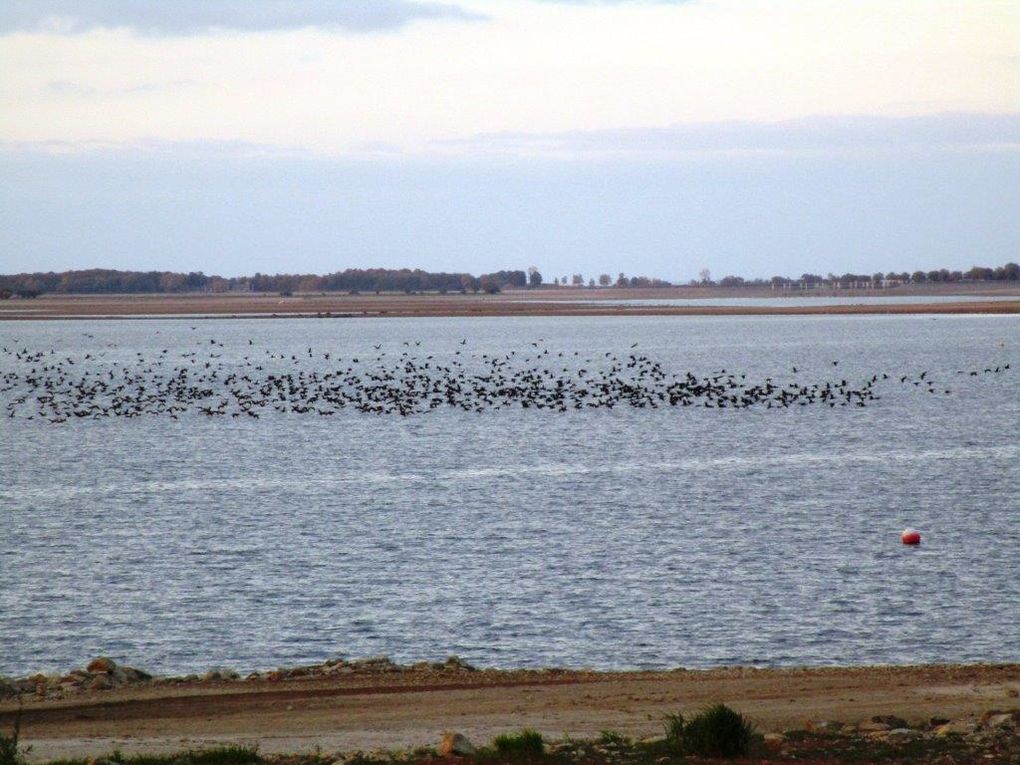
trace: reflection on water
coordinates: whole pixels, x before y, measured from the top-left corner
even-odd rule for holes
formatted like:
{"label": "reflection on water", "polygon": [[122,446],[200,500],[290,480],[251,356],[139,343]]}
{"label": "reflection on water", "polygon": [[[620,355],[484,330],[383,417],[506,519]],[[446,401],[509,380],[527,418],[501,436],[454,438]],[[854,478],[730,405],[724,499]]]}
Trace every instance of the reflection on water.
{"label": "reflection on water", "polygon": [[[417,340],[434,355],[505,353],[539,340],[553,349],[624,353],[634,344],[672,370],[703,375],[723,369],[756,377],[823,379],[839,361],[839,373],[856,382],[878,373],[919,375],[949,384],[953,394],[933,397],[894,385],[866,409],[620,409],[561,413],[514,409],[476,413],[444,409],[407,419],[347,412],[326,419],[283,415],[256,420],[204,418],[73,421],[60,426],[21,419],[0,421],[0,674],[69,667],[102,652],[157,671],[187,671],[222,665],[249,668],[384,653],[403,661],[456,654],[481,665],[643,666],[1017,660],[1020,595],[1017,466],[1020,462],[1020,390],[1017,317],[862,317],[715,317],[452,319],[251,322],[121,321],[0,324],[0,345],[103,355],[103,364],[223,342],[222,361],[238,364],[255,349],[295,355],[309,347],[345,356],[403,352]],[[1011,361],[1012,373],[972,378],[958,371]],[[903,548],[898,533],[909,524],[925,533],[919,549]]]}

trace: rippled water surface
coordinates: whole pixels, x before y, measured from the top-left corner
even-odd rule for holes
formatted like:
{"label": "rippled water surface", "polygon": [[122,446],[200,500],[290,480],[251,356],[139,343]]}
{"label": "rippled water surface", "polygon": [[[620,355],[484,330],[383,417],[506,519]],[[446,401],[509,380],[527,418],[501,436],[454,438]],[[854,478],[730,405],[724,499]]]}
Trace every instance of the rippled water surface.
{"label": "rippled water surface", "polygon": [[[0,421],[0,674],[67,668],[101,653],[162,673],[226,666],[248,669],[382,653],[404,662],[456,653],[477,665],[630,667],[1003,660],[1020,660],[1020,318],[1007,316],[772,317],[723,317],[37,322],[0,324],[0,346],[54,352],[88,366],[209,352],[210,338],[220,341],[218,364],[237,366],[268,350],[303,368],[326,369],[338,359],[464,354],[628,354],[633,344],[673,373],[707,375],[723,369],[757,379],[860,382],[885,372],[868,407],[609,409],[565,412],[516,408],[476,413],[443,408],[418,416],[268,414],[260,419],[183,416],[49,422],[21,417]],[[901,546],[898,533],[909,524],[925,534],[919,549]],[[0,372],[25,371],[20,361],[4,353]],[[937,394],[898,378],[936,380]]]}

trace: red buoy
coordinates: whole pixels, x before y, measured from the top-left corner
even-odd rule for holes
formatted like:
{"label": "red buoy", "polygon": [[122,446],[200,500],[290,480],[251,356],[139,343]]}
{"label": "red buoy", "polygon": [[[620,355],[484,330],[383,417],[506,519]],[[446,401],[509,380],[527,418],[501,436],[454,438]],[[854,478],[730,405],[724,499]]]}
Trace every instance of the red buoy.
{"label": "red buoy", "polygon": [[901,540],[904,545],[919,545],[921,542],[921,534],[916,530],[908,528],[901,533]]}

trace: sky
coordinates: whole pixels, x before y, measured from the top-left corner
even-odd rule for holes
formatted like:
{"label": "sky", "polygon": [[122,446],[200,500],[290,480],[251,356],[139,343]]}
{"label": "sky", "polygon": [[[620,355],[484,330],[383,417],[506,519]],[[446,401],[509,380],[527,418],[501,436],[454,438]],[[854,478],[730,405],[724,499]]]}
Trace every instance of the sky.
{"label": "sky", "polygon": [[716,278],[971,267],[1020,260],[1020,3],[1008,0],[332,0],[3,0],[0,14],[0,273],[100,267],[192,271],[223,274],[327,272],[356,267],[412,267],[477,273],[536,265],[546,277],[626,272],[684,282],[708,267]]}

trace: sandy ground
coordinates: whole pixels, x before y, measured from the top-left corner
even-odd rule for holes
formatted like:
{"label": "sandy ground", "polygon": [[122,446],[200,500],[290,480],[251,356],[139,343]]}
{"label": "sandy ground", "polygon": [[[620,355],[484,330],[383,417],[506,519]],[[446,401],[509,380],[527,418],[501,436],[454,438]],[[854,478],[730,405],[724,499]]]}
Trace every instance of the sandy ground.
{"label": "sandy ground", "polygon": [[[1020,287],[977,290],[972,286],[946,294],[970,294],[994,297],[995,301],[904,304],[824,306],[813,305],[752,307],[718,306],[615,305],[612,301],[641,299],[649,301],[686,298],[743,297],[748,298],[769,297],[769,292],[681,288],[669,290],[658,289],[527,291],[516,291],[493,295],[377,295],[317,294],[282,297],[278,295],[224,294],[73,296],[44,296],[31,300],[13,299],[0,302],[0,320],[72,318],[185,316],[197,318],[219,318],[244,317],[261,318],[316,317],[325,318],[443,316],[639,315],[888,314],[1020,313]],[[885,290],[880,295],[940,295],[936,292],[924,292]],[[842,291],[840,297],[880,294]]]}
{"label": "sandy ground", "polygon": [[[564,672],[450,672],[355,673],[327,678],[143,686],[75,695],[62,700],[28,700],[24,705],[22,735],[33,761],[105,753],[117,747],[126,753],[167,751],[229,743],[257,744],[263,753],[389,749],[436,744],[443,730],[458,730],[479,744],[504,731],[533,727],[549,737],[594,737],[604,729],[640,737],[661,734],[664,713],[695,710],[722,700],[750,717],[763,732],[802,728],[812,720],[856,722],[877,714],[895,714],[913,722],[936,716],[957,719],[991,710],[1020,707],[1020,664],[997,665],[758,670],[736,668],[699,671],[620,673]],[[0,704],[0,728],[11,727],[14,703]]]}

